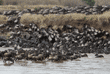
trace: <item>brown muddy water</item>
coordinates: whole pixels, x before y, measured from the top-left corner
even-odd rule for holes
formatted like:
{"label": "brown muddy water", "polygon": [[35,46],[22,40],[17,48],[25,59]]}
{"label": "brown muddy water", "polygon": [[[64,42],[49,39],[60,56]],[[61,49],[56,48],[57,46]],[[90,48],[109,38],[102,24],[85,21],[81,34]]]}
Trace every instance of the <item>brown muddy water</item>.
{"label": "brown muddy water", "polygon": [[[95,58],[94,54],[88,54],[88,57],[80,58],[78,59],[80,60],[72,60],[74,61],[69,60],[62,63],[60,63],[46,62],[45,64],[41,63],[33,63],[32,61],[28,61],[22,60],[23,61],[18,61],[11,65],[5,65],[1,59],[0,62],[0,74],[110,74],[110,54],[108,55],[103,54],[104,56],[104,58]],[[0,50],[9,49],[7,48],[0,48]]]}

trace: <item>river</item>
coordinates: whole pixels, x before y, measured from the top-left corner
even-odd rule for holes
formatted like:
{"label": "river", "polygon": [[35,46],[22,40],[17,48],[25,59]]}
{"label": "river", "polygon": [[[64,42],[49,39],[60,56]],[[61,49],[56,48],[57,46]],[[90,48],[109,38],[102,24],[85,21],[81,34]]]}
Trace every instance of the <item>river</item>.
{"label": "river", "polygon": [[[72,60],[70,60],[62,62],[64,63],[60,63],[46,62],[45,64],[43,63],[33,63],[32,61],[28,61],[22,60],[23,61],[18,61],[11,65],[5,65],[1,59],[0,62],[0,74],[110,74],[110,53],[109,55],[103,54],[104,56],[104,58],[95,58],[94,54],[88,54],[88,57],[80,58],[77,60],[70,61]],[[4,50],[2,49],[6,49],[4,48],[0,48],[0,49]]]}

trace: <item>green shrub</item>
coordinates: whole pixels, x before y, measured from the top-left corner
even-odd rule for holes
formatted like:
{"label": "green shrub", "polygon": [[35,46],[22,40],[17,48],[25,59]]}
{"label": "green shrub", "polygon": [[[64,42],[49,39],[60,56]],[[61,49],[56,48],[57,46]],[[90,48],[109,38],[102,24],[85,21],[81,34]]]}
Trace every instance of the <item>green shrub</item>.
{"label": "green shrub", "polygon": [[89,19],[92,20],[92,19],[93,18]]}
{"label": "green shrub", "polygon": [[37,10],[37,8],[34,9]]}
{"label": "green shrub", "polygon": [[86,20],[86,17],[83,18]]}
{"label": "green shrub", "polygon": [[82,0],[85,1],[88,5],[93,6],[94,6],[95,2],[94,0]]}
{"label": "green shrub", "polygon": [[37,11],[38,11],[42,8],[34,8],[36,12]]}

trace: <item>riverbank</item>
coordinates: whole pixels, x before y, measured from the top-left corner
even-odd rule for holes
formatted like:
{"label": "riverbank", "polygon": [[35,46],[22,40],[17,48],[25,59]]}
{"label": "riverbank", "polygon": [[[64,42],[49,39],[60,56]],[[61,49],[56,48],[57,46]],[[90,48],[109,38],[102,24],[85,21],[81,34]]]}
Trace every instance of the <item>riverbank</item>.
{"label": "riverbank", "polygon": [[79,58],[80,61],[76,61],[76,60],[73,61],[69,60],[62,63],[58,63],[48,62],[46,64],[40,63],[35,63],[33,62],[32,64],[32,61],[18,61],[13,64],[9,66],[8,65],[4,65],[3,61],[0,61],[0,72],[3,74],[7,74],[7,71],[10,74],[14,73],[19,74],[36,74],[36,73],[40,74],[38,73],[43,74],[54,74],[58,73],[63,74],[74,74],[72,73],[79,74],[97,74],[95,73],[100,74],[105,74],[103,73],[109,74],[110,70],[110,62],[109,64],[110,60],[110,55],[108,55],[102,54],[106,57],[104,58],[95,58],[94,54],[88,54],[88,57],[83,58]]}
{"label": "riverbank", "polygon": [[[105,57],[102,55],[97,55],[101,53],[110,54],[110,45],[109,22],[110,24],[109,18],[110,20],[109,15],[108,16],[110,7],[108,6],[95,6],[91,7],[79,6],[74,8],[68,7],[60,8],[62,7],[55,6],[55,7],[44,9],[42,8],[38,10],[35,10],[25,9],[21,11],[12,11],[14,10],[9,11],[5,11],[0,15],[7,17],[4,19],[5,18],[1,18],[6,21],[6,23],[0,25],[0,32],[2,36],[0,36],[0,47],[14,47],[14,50],[10,49],[6,50],[0,52],[0,57],[3,58],[4,63],[6,63],[6,61],[12,61],[14,64],[14,61],[23,59],[30,60],[38,62],[39,61],[49,60],[54,61],[64,61],[69,59],[72,60],[83,57],[87,57],[87,54],[85,53],[95,53],[95,56],[99,58]],[[24,48],[29,48],[32,47],[32,49],[28,50],[24,50]],[[84,13],[82,13],[83,9],[85,10]],[[106,18],[104,17],[102,16],[106,16]],[[91,9],[91,13],[90,11]],[[95,11],[95,15],[94,13]]]}

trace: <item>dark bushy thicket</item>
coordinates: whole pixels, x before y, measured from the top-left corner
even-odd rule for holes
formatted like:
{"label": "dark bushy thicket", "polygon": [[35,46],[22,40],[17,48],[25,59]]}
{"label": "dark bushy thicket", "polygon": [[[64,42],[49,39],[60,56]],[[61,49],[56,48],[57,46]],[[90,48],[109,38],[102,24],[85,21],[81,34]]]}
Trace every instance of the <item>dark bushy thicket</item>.
{"label": "dark bushy thicket", "polygon": [[86,1],[87,4],[91,6],[94,6],[95,2],[94,0],[84,0],[82,1]]}

